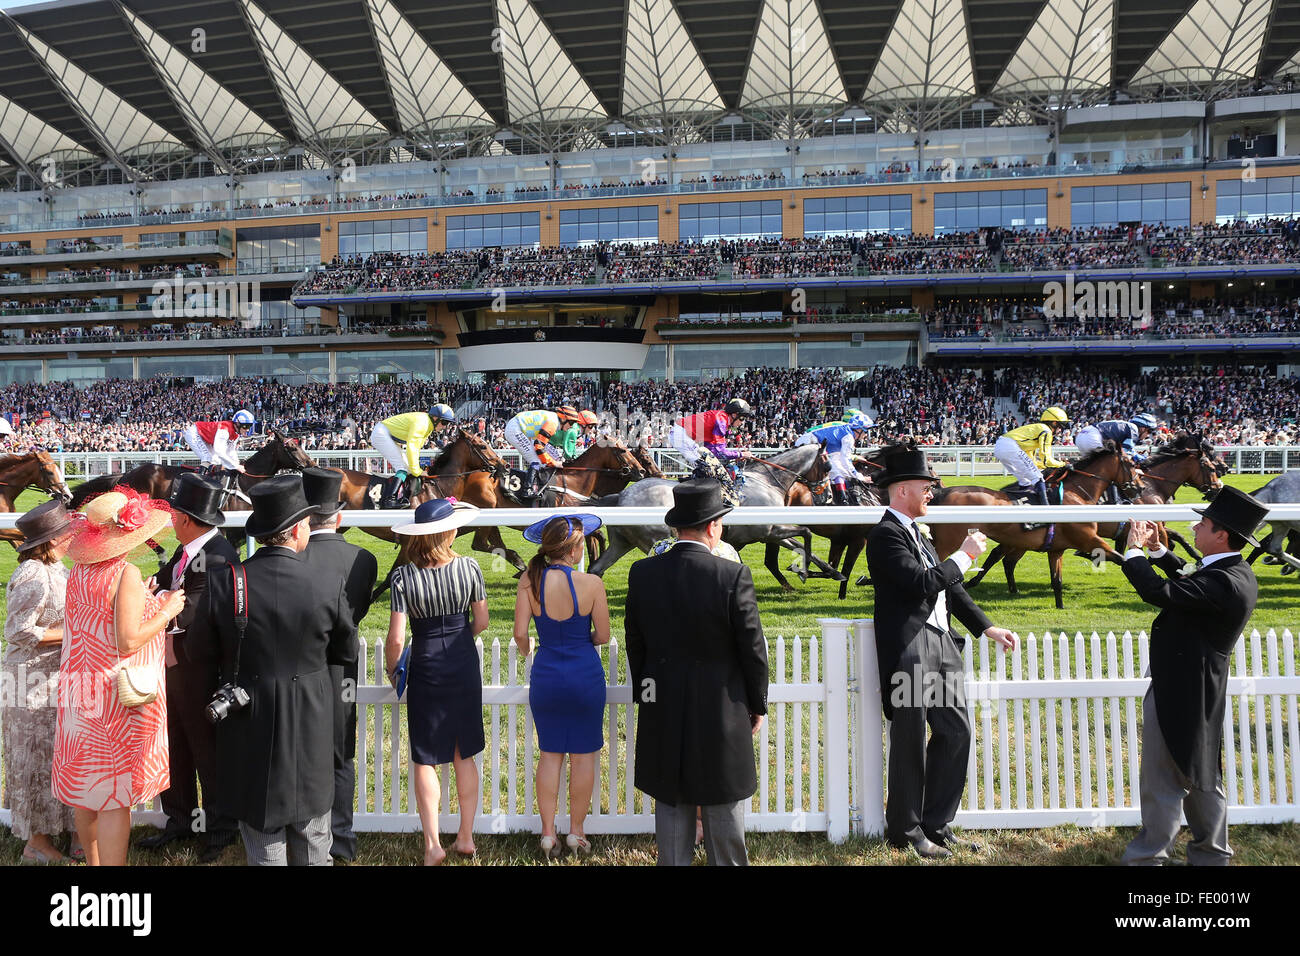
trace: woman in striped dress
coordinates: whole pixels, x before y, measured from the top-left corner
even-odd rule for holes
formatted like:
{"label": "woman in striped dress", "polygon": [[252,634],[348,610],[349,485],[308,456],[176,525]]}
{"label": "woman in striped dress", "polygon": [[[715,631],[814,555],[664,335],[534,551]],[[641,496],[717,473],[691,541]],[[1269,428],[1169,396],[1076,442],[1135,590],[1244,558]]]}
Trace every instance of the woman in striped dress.
{"label": "woman in striped dress", "polygon": [[474,638],[489,625],[485,585],[480,567],[474,559],[457,556],[453,550],[456,529],[469,522],[479,509],[450,499],[434,499],[416,509],[414,522],[394,527],[411,561],[394,572],[389,630],[384,654],[390,681],[396,683],[409,617],[412,639],[406,673],[408,726],[415,793],[425,841],[424,865],[439,865],[446,855],[439,842],[438,817],[440,786],[435,767],[452,762],[456,772],[460,825],[454,847],[461,855],[472,856],[475,852],[472,830],[478,802],[479,774],[473,758],[485,748],[482,708],[482,670]]}

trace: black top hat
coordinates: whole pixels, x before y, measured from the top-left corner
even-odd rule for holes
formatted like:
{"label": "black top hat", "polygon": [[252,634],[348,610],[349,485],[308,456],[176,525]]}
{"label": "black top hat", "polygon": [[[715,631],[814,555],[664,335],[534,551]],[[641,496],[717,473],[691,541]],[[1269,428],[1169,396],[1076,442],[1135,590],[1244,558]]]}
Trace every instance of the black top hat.
{"label": "black top hat", "polygon": [[305,496],[310,503],[318,507],[320,516],[327,518],[343,508],[344,504],[340,499],[342,472],[334,469],[306,468],[301,471]]}
{"label": "black top hat", "polygon": [[674,505],[665,516],[664,523],[673,528],[688,528],[700,526],[728,513],[734,509],[724,503],[722,496],[722,486],[716,479],[706,478],[679,482],[673,487]]}
{"label": "black top hat", "polygon": [[1220,526],[1243,536],[1254,546],[1262,547],[1254,537],[1255,532],[1267,516],[1268,507],[1252,496],[1232,486],[1224,486],[1216,495],[1208,507],[1192,509]]}
{"label": "black top hat", "polygon": [[72,528],[72,520],[63,501],[58,499],[53,499],[38,506],[20,516],[15,523],[17,528],[25,537],[17,549],[20,553],[34,548],[58,537]]}
{"label": "black top hat", "polygon": [[246,533],[255,538],[277,534],[309,515],[317,513],[318,506],[308,503],[304,493],[302,476],[296,474],[286,474],[269,479],[254,486],[248,493],[252,502],[253,512],[247,522]]}
{"label": "black top hat", "polygon": [[223,488],[216,483],[192,473],[183,473],[175,482],[169,503],[173,511],[178,511],[207,526],[222,526],[225,521],[221,508],[225,495]]}
{"label": "black top hat", "polygon": [[916,448],[906,448],[891,453],[885,456],[882,470],[873,477],[873,483],[879,487],[886,487],[895,482],[907,480],[928,480],[936,484],[940,480],[929,467],[924,451]]}

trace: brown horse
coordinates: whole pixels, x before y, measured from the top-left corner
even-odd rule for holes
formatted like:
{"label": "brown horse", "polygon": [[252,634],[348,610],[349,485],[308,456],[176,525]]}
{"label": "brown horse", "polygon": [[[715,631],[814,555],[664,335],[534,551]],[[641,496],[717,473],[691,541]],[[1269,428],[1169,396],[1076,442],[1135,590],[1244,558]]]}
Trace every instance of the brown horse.
{"label": "brown horse", "polygon": [[[1224,486],[1219,476],[1230,468],[1216,453],[1212,445],[1200,435],[1180,435],[1177,439],[1155,450],[1137,472],[1138,494],[1132,501],[1142,504],[1164,504],[1172,500],[1182,485],[1190,485],[1203,493],[1208,501]],[[967,584],[968,589],[977,585],[1001,559],[1010,593],[1014,594],[1014,569],[1025,552],[999,544],[988,555],[981,569]],[[1127,531],[1127,522],[1098,524],[1098,534],[1114,541],[1116,550],[1121,548],[1120,536]],[[1182,545],[1195,559],[1200,557],[1182,536],[1160,524],[1161,544],[1167,546],[1171,540]]]}
{"label": "brown horse", "polygon": [[[28,488],[35,487],[47,493],[53,498],[57,497],[69,502],[72,497],[58,464],[48,452],[42,450],[0,457],[0,513],[15,513],[17,498]],[[9,541],[16,549],[23,539],[22,533],[15,528],[0,530],[0,538]]]}
{"label": "brown horse", "polygon": [[[566,465],[553,473],[540,496],[531,503],[546,507],[567,507],[590,506],[592,499],[615,494],[631,482],[654,476],[642,464],[642,460],[617,439],[601,438]],[[599,530],[586,537],[588,561],[593,562],[602,554],[607,542]]]}
{"label": "brown horse", "polygon": [[[972,525],[997,542],[1025,551],[1044,551],[1048,553],[1052,587],[1057,609],[1063,609],[1062,588],[1063,555],[1066,550],[1084,551],[1087,555],[1120,561],[1110,542],[1099,534],[1097,523],[1061,523],[1026,531],[1021,522],[1035,515],[1031,507],[1017,507],[1004,523],[978,522],[960,525],[936,522],[932,526],[934,544],[939,555],[948,555],[956,551]],[[1136,495],[1136,467],[1120,452],[1111,447],[1092,454],[1051,476],[1060,486],[1062,504],[1095,504],[1112,484],[1119,485],[1127,498]],[[1008,507],[1016,503],[1005,492],[974,486],[941,487],[930,504],[938,506],[974,505]]]}

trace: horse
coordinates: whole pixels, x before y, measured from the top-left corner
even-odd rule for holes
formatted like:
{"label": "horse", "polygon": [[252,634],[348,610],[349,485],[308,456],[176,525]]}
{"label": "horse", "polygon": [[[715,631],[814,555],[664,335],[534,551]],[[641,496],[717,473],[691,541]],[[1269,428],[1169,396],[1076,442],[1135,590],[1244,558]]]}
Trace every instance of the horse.
{"label": "horse", "polygon": [[[1212,445],[1200,435],[1181,435],[1176,440],[1156,449],[1138,472],[1138,495],[1132,500],[1141,504],[1166,504],[1185,483],[1193,486],[1209,500],[1223,487],[1219,476],[1230,468],[1216,453]],[[987,573],[1001,560],[1010,587],[1014,581],[1014,568],[1025,552],[999,544],[989,554],[980,570],[966,585],[969,589],[979,584]],[[1121,536],[1127,532],[1126,522],[1098,524],[1098,533],[1114,541],[1115,550],[1122,550]],[[1196,559],[1201,558],[1181,535],[1162,526],[1162,544],[1178,543]]]}
{"label": "horse", "polygon": [[[1020,523],[1034,516],[1034,506],[1016,508],[1004,523],[973,522],[961,525],[934,522],[932,533],[937,552],[942,556],[954,553],[966,535],[966,529],[973,526],[995,541],[1018,549],[1048,552],[1052,586],[1057,609],[1063,609],[1062,586],[1063,555],[1066,550],[1084,551],[1088,555],[1118,562],[1122,560],[1108,540],[1100,535],[1096,523],[1058,523],[1027,531]],[[1113,446],[1087,456],[1058,472],[1061,504],[1095,504],[1112,483],[1118,485],[1127,498],[1136,495],[1136,466]],[[1006,492],[975,486],[940,487],[930,503],[937,506],[975,505],[1009,507],[1016,503]],[[1014,580],[1009,579],[1009,587],[1015,595]]]}
{"label": "horse", "polygon": [[[16,503],[19,496],[29,487],[36,487],[55,498],[61,498],[66,504],[73,496],[56,461],[47,451],[38,450],[25,453],[0,456],[0,513],[14,513],[17,509]],[[0,531],[0,536],[17,548],[23,539],[23,534],[15,528]]]}
{"label": "horse", "polygon": [[[79,485],[71,495],[69,509],[76,510],[97,495],[111,491],[119,485],[124,485],[151,498],[165,501],[170,499],[174,481],[185,473],[199,473],[194,466],[145,463],[121,474],[110,474],[91,479]],[[298,471],[315,466],[315,462],[301,449],[297,439],[287,437],[277,429],[271,429],[270,436],[259,449],[242,462],[245,472],[236,474],[236,486],[243,494],[259,483],[285,471]],[[230,494],[223,506],[224,511],[247,511],[250,506],[236,494]],[[232,528],[222,532],[238,548],[244,536],[242,529]],[[155,542],[150,542],[150,547],[161,559],[166,552]]]}
{"label": "horse", "polygon": [[[794,447],[769,459],[741,458],[738,466],[743,473],[741,506],[788,506],[797,486],[807,489],[823,480],[830,468],[822,443]],[[812,554],[810,529],[793,526],[771,526],[735,525],[724,527],[723,539],[740,551],[747,545],[761,541],[775,546],[765,560],[765,565],[784,590],[795,590],[782,574],[775,560],[775,547],[786,547],[802,554],[805,568],[812,564],[838,578],[833,568]],[[609,525],[609,547],[591,567],[591,573],[601,576],[634,547],[648,554],[655,542],[671,535],[665,524],[641,526]],[[598,506],[651,507],[667,511],[673,504],[672,490],[676,482],[667,479],[647,478],[630,485],[618,494],[596,502]],[[802,549],[792,542],[793,537],[801,539]],[[808,576],[800,570],[801,581]]]}
{"label": "horse", "polygon": [[[571,507],[588,505],[592,499],[615,494],[632,481],[638,481],[651,475],[643,466],[641,459],[618,440],[601,438],[564,466],[553,473],[537,499],[532,502],[543,507]],[[604,551],[607,542],[601,531],[597,531],[585,538],[589,563],[594,563]]]}
{"label": "horse", "polygon": [[[1294,569],[1300,569],[1300,521],[1291,520],[1269,519],[1270,534],[1260,542],[1263,547],[1255,547],[1247,559],[1251,564],[1262,554],[1267,554],[1267,563],[1284,563],[1289,566],[1282,569],[1283,575]],[[1279,504],[1300,502],[1300,471],[1290,471],[1276,477],[1252,495],[1263,504]],[[1289,542],[1291,547],[1284,547]]]}

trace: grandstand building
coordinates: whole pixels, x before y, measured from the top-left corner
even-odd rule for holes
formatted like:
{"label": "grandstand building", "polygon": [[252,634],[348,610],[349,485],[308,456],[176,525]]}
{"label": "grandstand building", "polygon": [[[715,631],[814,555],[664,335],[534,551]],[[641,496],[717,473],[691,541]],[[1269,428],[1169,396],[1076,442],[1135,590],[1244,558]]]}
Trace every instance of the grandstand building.
{"label": "grandstand building", "polygon": [[[284,381],[371,381],[387,376],[456,381],[491,372],[689,379],[743,368],[951,363],[965,366],[1084,359],[1131,367],[1230,359],[1280,369],[1300,364],[1300,328],[1236,320],[1261,303],[1297,303],[1295,237],[1278,222],[1300,214],[1300,0],[471,0],[451,6],[398,0],[209,0],[179,5],[153,0],[61,1],[7,12],[0,27],[0,383],[167,377],[271,376]],[[1058,327],[1040,313],[1047,282],[1150,283],[1148,315]],[[1189,254],[1168,251],[1202,227],[1237,223],[1277,242],[1273,253],[1242,255],[1230,233]],[[908,269],[884,261],[900,242],[921,257]],[[331,281],[334,262],[365,272],[360,281]],[[1057,250],[1047,267],[1023,251]],[[688,247],[709,250],[683,273]],[[415,264],[423,278],[394,277]]]}

